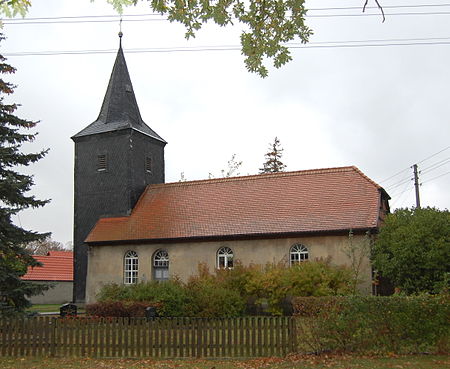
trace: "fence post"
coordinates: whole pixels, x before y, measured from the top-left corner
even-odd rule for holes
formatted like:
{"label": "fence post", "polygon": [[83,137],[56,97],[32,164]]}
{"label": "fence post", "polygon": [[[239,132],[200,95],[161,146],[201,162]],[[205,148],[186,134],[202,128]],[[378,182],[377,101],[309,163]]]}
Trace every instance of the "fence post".
{"label": "fence post", "polygon": [[49,321],[52,326],[50,330],[50,355],[51,357],[55,357],[56,355],[56,346],[57,338],[56,340],[57,334],[57,318],[53,318]]}
{"label": "fence post", "polygon": [[202,327],[202,319],[204,318],[199,318],[197,319],[196,320],[197,342],[197,348],[196,357],[199,358],[201,357],[202,345],[202,334],[203,336]]}
{"label": "fence post", "polygon": [[289,320],[289,325],[288,336],[290,353],[295,353],[297,350],[297,335],[296,318],[292,315]]}

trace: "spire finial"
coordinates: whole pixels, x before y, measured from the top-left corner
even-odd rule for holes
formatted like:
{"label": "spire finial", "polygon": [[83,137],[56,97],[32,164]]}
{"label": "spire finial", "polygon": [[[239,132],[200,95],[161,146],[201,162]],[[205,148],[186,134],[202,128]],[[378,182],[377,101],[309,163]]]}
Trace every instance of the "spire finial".
{"label": "spire finial", "polygon": [[123,35],[122,28],[122,16],[120,19],[119,27],[119,31],[118,35],[120,40],[119,43],[120,43],[120,47],[122,46],[121,44]]}

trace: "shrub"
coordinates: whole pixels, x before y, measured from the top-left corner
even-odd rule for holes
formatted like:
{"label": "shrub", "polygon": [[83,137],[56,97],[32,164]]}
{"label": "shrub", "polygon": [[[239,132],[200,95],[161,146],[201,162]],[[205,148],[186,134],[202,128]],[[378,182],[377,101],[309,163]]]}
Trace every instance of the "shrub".
{"label": "shrub", "polygon": [[107,302],[102,302],[91,304],[86,305],[86,314],[91,316],[106,317],[145,317],[145,312],[146,308],[150,306],[154,306],[158,308],[157,304],[146,302],[113,301]]}
{"label": "shrub", "polygon": [[334,311],[339,310],[342,304],[343,298],[338,296],[329,296],[313,297],[296,297],[292,299],[293,310],[294,316],[311,317],[316,317],[325,312],[330,311]]}
{"label": "shrub", "polygon": [[298,325],[304,345],[303,349],[318,352],[328,350],[343,351],[411,353],[433,351],[449,352],[448,344],[450,336],[450,325],[448,319],[450,315],[450,302],[449,295],[440,295],[436,296],[423,295],[419,296],[394,296],[388,297],[362,296],[306,298],[294,298],[294,309],[299,319]]}
{"label": "shrub", "polygon": [[155,281],[138,283],[134,285],[123,285],[111,284],[105,285],[97,296],[98,301],[102,302],[125,301],[145,302],[157,306],[157,311],[160,316],[174,317],[185,315],[186,306],[190,299],[188,292],[182,283],[177,280],[171,280],[164,282],[159,282]]}
{"label": "shrub", "polygon": [[129,299],[129,290],[128,286],[122,285],[115,283],[108,283],[103,286],[99,292],[96,297],[99,302],[124,301]]}
{"label": "shrub", "polygon": [[217,276],[211,275],[204,270],[199,276],[190,278],[186,286],[190,293],[191,299],[187,313],[189,316],[210,317],[233,317],[242,316],[245,311],[245,301],[238,291],[231,288],[229,284],[225,282],[226,279],[221,281]]}
{"label": "shrub", "polygon": [[154,281],[125,286],[114,284],[105,285],[97,296],[99,302],[126,301],[143,301],[158,305],[158,313],[162,316],[174,316],[228,317],[241,316],[250,311],[269,313],[279,315],[285,312],[291,313],[285,306],[291,306],[290,299],[294,296],[314,296],[350,294],[352,290],[352,278],[351,271],[345,267],[333,266],[327,261],[311,261],[290,267],[281,264],[269,264],[265,266],[255,265],[246,266],[236,263],[235,268],[216,270],[211,273],[205,264],[199,264],[197,275],[190,278],[185,284],[178,280],[170,280],[162,283]]}
{"label": "shrub", "polygon": [[294,297],[299,296],[324,296],[347,295],[353,293],[352,284],[352,274],[349,268],[342,266],[337,266],[331,265],[329,261],[320,260],[316,261],[304,262],[291,267],[280,265],[267,264],[264,269],[254,275],[247,287],[248,292],[252,295],[256,296],[260,299],[267,299],[269,306],[269,311],[273,314],[278,315],[283,312],[283,303],[286,299],[290,300]]}

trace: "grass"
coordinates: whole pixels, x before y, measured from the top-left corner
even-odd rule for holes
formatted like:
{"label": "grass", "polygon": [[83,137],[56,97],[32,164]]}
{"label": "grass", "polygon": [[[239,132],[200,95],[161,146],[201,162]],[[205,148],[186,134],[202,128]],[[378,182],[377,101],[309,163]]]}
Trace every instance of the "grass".
{"label": "grass", "polygon": [[36,305],[32,305],[27,311],[34,312],[58,312],[59,314],[59,311],[61,304],[34,304]]}
{"label": "grass", "polygon": [[[42,313],[47,312],[55,312],[59,314],[60,310],[60,308],[62,304],[35,304],[26,310],[29,312],[38,312]],[[78,308],[78,313],[82,313],[86,310],[83,308]]]}
{"label": "grass", "polygon": [[270,358],[239,360],[157,360],[147,359],[143,360],[123,359],[60,358],[0,358],[0,369],[94,369],[98,368],[105,369],[176,369],[257,369],[261,368],[272,369],[398,369],[450,369],[450,358],[446,356],[430,355],[396,356],[383,357],[379,356],[338,356],[334,355],[314,356],[293,356],[284,359],[276,358]]}

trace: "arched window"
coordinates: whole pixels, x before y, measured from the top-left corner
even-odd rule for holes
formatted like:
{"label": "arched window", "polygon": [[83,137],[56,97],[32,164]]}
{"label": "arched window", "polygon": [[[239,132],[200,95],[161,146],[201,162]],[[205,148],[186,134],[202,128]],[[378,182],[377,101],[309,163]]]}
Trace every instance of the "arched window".
{"label": "arched window", "polygon": [[297,264],[301,262],[309,260],[308,259],[308,250],[304,245],[300,244],[296,244],[291,247],[290,252],[290,264],[292,265]]}
{"label": "arched window", "polygon": [[223,247],[218,250],[217,255],[217,267],[221,269],[224,268],[233,268],[233,251],[228,247]]}
{"label": "arched window", "polygon": [[125,254],[124,259],[124,284],[133,284],[137,283],[138,279],[138,256],[136,252],[131,250]]}
{"label": "arched window", "polygon": [[169,278],[169,256],[167,251],[165,250],[159,250],[157,251],[156,251],[153,257],[153,270],[154,280],[161,281],[168,280]]}

